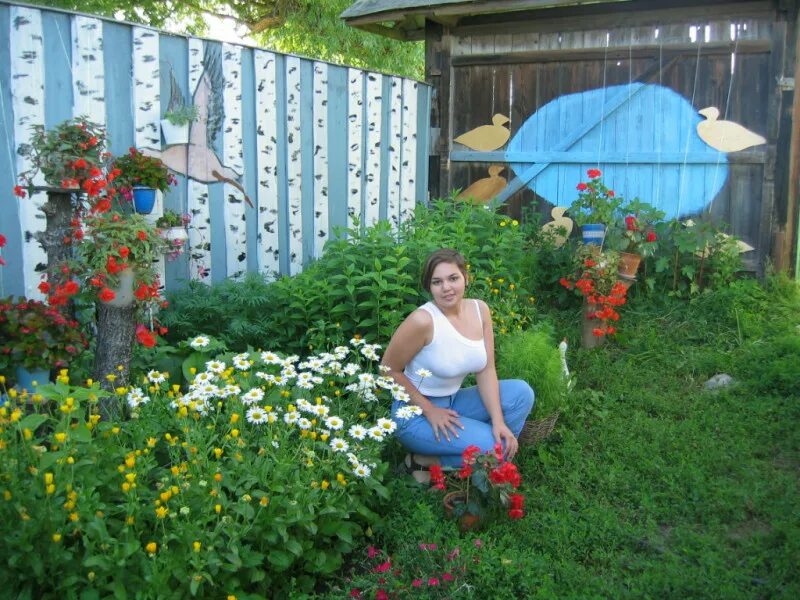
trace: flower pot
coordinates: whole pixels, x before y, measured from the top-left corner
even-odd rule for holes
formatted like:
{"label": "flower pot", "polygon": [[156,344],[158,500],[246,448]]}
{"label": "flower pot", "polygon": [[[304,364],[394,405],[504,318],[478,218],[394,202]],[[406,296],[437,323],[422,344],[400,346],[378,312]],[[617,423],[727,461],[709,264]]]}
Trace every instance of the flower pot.
{"label": "flower pot", "polygon": [[636,274],[642,259],[641,255],[625,252],[620,252],[620,260],[618,268],[618,274],[621,279],[633,280],[636,276]]}
{"label": "flower pot", "polygon": [[134,292],[133,288],[135,276],[132,269],[128,268],[119,273],[120,284],[115,288],[111,288],[115,295],[113,299],[104,303],[109,306],[120,308],[124,308],[132,305],[134,301]]}
{"label": "flower pot", "polygon": [[483,518],[479,515],[468,512],[459,513],[456,509],[457,506],[466,502],[466,496],[465,492],[459,491],[450,492],[444,496],[443,501],[445,512],[448,518],[452,518],[458,515],[458,523],[459,529],[463,532],[479,529],[483,524]]}
{"label": "flower pot", "polygon": [[155,203],[156,195],[156,189],[139,186],[134,186],[132,191],[133,195],[133,204],[136,212],[142,214],[150,214],[152,211]]}
{"label": "flower pot", "polygon": [[165,141],[165,145],[188,144],[189,138],[189,123],[185,123],[178,125],[172,123],[166,119],[161,119],[161,128]]}
{"label": "flower pot", "polygon": [[584,244],[602,246],[604,240],[606,227],[602,224],[586,224],[580,227]]}
{"label": "flower pot", "polygon": [[17,388],[20,390],[27,390],[29,393],[33,393],[38,385],[43,385],[49,383],[49,370],[40,368],[29,370],[19,365],[16,369],[16,374]]}
{"label": "flower pot", "polygon": [[161,237],[165,240],[171,243],[173,247],[178,246],[182,246],[189,238],[188,232],[186,228],[181,226],[177,226],[164,229],[161,230]]}

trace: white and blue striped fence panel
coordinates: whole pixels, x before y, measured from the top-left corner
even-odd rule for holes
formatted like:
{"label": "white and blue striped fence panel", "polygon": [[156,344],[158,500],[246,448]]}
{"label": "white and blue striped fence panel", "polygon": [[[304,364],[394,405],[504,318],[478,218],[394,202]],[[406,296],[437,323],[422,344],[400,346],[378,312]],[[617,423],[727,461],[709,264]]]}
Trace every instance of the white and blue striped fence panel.
{"label": "white and blue striped fence panel", "polygon": [[[348,227],[355,216],[363,226],[385,218],[396,226],[411,215],[414,204],[427,199],[428,121],[431,88],[420,82],[240,45],[168,34],[154,29],[66,11],[18,5],[0,0],[0,190],[5,190],[0,227],[9,244],[0,251],[8,266],[0,267],[0,297],[13,294],[41,298],[37,287],[47,258],[34,236],[45,228],[42,193],[20,201],[11,195],[19,173],[30,167],[17,149],[28,141],[32,124],[50,127],[80,114],[106,126],[112,153],[119,156],[135,145],[152,155],[166,157],[159,123],[175,93],[196,105],[203,95],[208,109],[207,127],[197,127],[181,161],[190,176],[178,175],[179,184],[159,198],[153,218],[167,208],[192,215],[186,252],[161,267],[167,290],[180,288],[189,279],[211,283],[257,271],[269,278],[296,273],[321,254],[335,227]],[[215,170],[225,181],[207,176]]]}

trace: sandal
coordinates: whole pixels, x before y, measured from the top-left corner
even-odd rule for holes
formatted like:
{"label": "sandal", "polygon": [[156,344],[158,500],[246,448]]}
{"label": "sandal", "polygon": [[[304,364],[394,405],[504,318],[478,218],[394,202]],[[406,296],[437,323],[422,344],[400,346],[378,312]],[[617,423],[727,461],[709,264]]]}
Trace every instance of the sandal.
{"label": "sandal", "polygon": [[430,484],[430,473],[428,469],[429,465],[423,464],[417,461],[415,455],[410,453],[405,456],[404,463],[405,469],[408,474],[412,476],[417,483],[424,484]]}

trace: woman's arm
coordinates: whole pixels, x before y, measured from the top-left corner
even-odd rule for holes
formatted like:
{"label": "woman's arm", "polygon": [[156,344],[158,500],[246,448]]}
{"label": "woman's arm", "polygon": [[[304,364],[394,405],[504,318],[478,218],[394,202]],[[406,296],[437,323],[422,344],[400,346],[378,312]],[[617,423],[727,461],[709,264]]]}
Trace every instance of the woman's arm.
{"label": "woman's arm", "polygon": [[458,413],[451,409],[440,408],[432,404],[416,387],[404,373],[405,367],[422,348],[431,341],[433,332],[432,317],[426,311],[418,309],[409,315],[398,328],[393,335],[383,356],[382,364],[390,369],[388,373],[398,384],[402,385],[410,397],[410,403],[419,406],[432,427],[435,436],[438,442],[441,433],[449,442],[451,434],[459,438],[458,429],[464,428],[458,418]]}
{"label": "woman's arm", "polygon": [[483,370],[476,374],[477,385],[481,399],[491,419],[494,437],[496,442],[504,443],[506,459],[511,460],[517,452],[518,446],[518,441],[505,422],[502,411],[499,394],[499,385],[495,365],[493,328],[490,310],[484,302],[478,300],[483,323],[483,334],[487,357],[487,363]]}

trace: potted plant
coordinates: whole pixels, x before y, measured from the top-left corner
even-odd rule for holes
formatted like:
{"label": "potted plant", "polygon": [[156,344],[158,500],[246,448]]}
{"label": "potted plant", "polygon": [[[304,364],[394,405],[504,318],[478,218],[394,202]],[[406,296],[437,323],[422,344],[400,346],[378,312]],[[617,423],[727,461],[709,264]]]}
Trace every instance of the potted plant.
{"label": "potted plant", "polygon": [[199,113],[197,107],[191,104],[187,105],[183,104],[169,107],[161,121],[161,127],[166,146],[177,144],[188,144],[189,138],[189,128],[190,124],[198,119]]}
{"label": "potted plant", "polygon": [[163,215],[157,218],[155,225],[159,228],[161,237],[169,244],[169,254],[170,256],[179,254],[182,250],[183,245],[189,238],[187,227],[192,217],[187,214],[180,214],[170,209],[166,209]]}
{"label": "potted plant", "polygon": [[119,171],[116,181],[126,198],[132,197],[136,212],[143,214],[149,214],[153,209],[156,191],[166,192],[170,185],[177,185],[177,180],[167,167],[159,158],[146,155],[131,146],[128,153],[116,158],[113,164],[113,168]]}
{"label": "potted plant", "polygon": [[578,198],[572,202],[568,212],[575,222],[581,227],[584,243],[602,246],[606,230],[615,220],[617,212],[623,201],[621,198],[617,197],[614,191],[605,186],[601,178],[602,172],[598,169],[588,169],[587,173],[589,180],[585,182],[580,182],[577,186]]}
{"label": "potted plant", "polygon": [[446,514],[452,518],[458,518],[459,528],[463,531],[479,528],[494,514],[503,508],[511,519],[518,519],[524,516],[524,495],[515,492],[521,482],[521,477],[515,465],[504,460],[501,444],[496,444],[493,450],[483,453],[474,445],[469,446],[462,452],[462,467],[447,477],[439,465],[430,466],[431,484],[433,488],[446,492],[443,501]]}
{"label": "potted plant", "polygon": [[79,327],[77,321],[67,318],[56,308],[35,300],[8,298],[0,300],[0,373],[14,371],[18,387],[33,390],[32,382],[47,383],[51,369],[66,367],[72,359],[88,346],[88,340]]}
{"label": "potted plant", "polygon": [[656,222],[663,220],[665,213],[636,198],[621,209],[623,217],[617,220],[613,229],[611,245],[620,251],[619,277],[632,283],[642,258],[653,255],[657,247],[657,238],[654,227]]}
{"label": "potted plant", "polygon": [[619,320],[618,307],[626,304],[627,286],[618,281],[617,273],[619,262],[619,254],[613,251],[595,252],[590,245],[581,245],[576,253],[573,272],[560,279],[561,285],[571,290],[584,299],[582,347],[587,348],[596,347],[604,337],[616,333],[616,327],[610,324]]}

